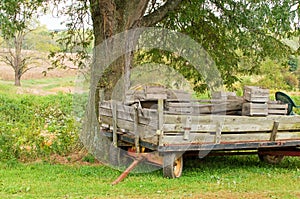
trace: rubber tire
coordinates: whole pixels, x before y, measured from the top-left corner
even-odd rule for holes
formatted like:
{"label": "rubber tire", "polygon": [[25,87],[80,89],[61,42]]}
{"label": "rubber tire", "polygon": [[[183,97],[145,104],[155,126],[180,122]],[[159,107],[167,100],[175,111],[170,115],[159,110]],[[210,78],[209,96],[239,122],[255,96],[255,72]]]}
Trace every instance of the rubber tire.
{"label": "rubber tire", "polygon": [[182,175],[183,163],[183,159],[182,155],[178,155],[175,153],[165,153],[163,157],[163,173],[164,177],[169,178],[177,178],[181,176]]}
{"label": "rubber tire", "polygon": [[281,163],[284,158],[284,156],[282,155],[275,155],[277,156],[269,155],[264,155],[258,154],[260,161],[270,164],[274,164],[273,165]]}

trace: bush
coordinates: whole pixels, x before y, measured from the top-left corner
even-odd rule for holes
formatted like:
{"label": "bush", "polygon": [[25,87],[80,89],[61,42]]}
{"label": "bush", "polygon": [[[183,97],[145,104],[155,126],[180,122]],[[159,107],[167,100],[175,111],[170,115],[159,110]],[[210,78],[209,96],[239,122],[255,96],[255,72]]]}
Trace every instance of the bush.
{"label": "bush", "polygon": [[298,89],[299,83],[297,76],[291,73],[288,73],[284,75],[284,79],[286,83],[289,87],[290,90],[294,90]]}
{"label": "bush", "polygon": [[72,114],[73,109],[72,104],[73,99],[71,94],[63,94],[44,96],[22,95],[13,96],[15,97],[0,94],[0,160],[8,160],[13,159],[30,160],[38,158],[48,157],[48,155],[55,153],[62,154],[66,154],[75,149],[79,141],[79,131],[80,127],[78,122],[76,122]]}

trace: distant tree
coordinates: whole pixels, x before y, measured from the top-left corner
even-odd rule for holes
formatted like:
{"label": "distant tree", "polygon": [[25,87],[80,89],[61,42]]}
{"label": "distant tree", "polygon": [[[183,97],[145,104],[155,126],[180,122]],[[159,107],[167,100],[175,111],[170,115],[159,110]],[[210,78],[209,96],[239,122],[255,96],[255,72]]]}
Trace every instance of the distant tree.
{"label": "distant tree", "polygon": [[36,51],[48,53],[50,51],[56,51],[60,49],[60,47],[55,40],[55,38],[53,38],[53,32],[48,30],[45,24],[41,26],[39,25],[32,31],[31,31],[27,34],[25,39],[23,43],[23,49],[26,50],[36,50]]}
{"label": "distant tree", "polygon": [[297,57],[293,56],[290,56],[288,61],[289,69],[290,72],[295,72],[298,68],[298,61]]}
{"label": "distant tree", "polygon": [[33,18],[37,16],[37,13],[41,11],[40,9],[43,5],[43,0],[30,0],[32,1],[24,0],[13,1],[9,0],[2,0],[0,7],[0,32],[6,44],[6,49],[3,51],[1,56],[4,62],[11,66],[13,68],[15,75],[15,86],[21,86],[21,82],[20,82],[22,75],[32,68],[29,67],[35,58],[28,56],[24,56],[22,53],[22,48],[25,36],[37,26],[33,22]]}

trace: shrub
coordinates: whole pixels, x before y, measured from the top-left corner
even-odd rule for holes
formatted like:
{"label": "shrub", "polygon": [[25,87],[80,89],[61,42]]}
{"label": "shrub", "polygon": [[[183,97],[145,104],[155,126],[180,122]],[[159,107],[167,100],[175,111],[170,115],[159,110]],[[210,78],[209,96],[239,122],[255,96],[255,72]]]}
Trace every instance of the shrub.
{"label": "shrub", "polygon": [[299,82],[297,76],[291,73],[288,73],[284,75],[284,79],[287,85],[288,85],[290,90],[294,90],[298,89],[298,86]]}
{"label": "shrub", "polygon": [[31,160],[37,158],[42,158],[54,153],[62,154],[66,154],[75,149],[79,141],[79,124],[72,115],[73,110],[72,106],[73,96],[68,94],[63,94],[44,96],[22,95],[13,96],[15,97],[0,94],[0,160],[7,160],[15,158],[25,160]]}

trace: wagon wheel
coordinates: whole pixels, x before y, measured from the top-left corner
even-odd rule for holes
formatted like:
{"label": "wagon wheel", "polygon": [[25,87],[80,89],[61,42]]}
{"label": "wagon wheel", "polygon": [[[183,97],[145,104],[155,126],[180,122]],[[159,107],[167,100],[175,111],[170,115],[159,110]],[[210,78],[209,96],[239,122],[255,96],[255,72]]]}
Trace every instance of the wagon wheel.
{"label": "wagon wheel", "polygon": [[183,167],[183,160],[182,155],[179,155],[175,153],[167,153],[169,154],[164,154],[163,161],[163,173],[164,177],[171,178],[177,178],[181,176]]}
{"label": "wagon wheel", "polygon": [[266,155],[258,154],[260,161],[265,162],[269,164],[279,164],[284,158],[284,156],[282,155]]}

